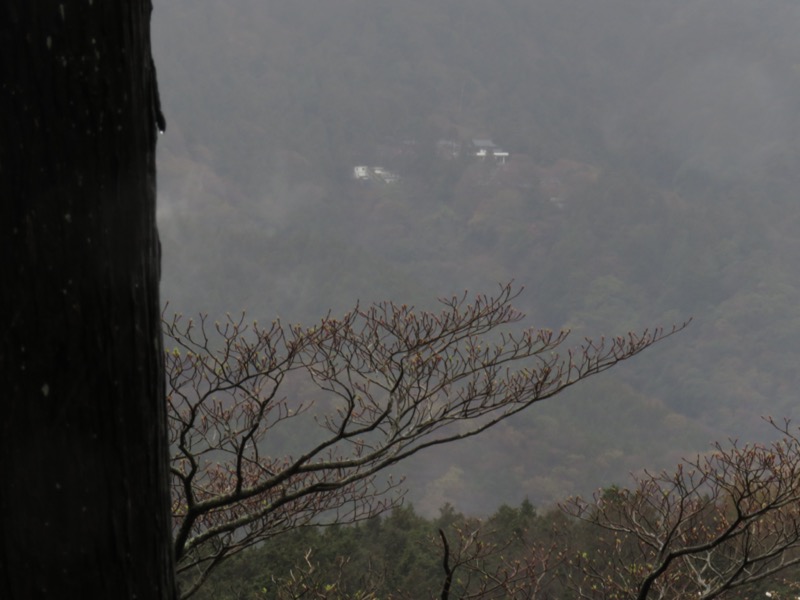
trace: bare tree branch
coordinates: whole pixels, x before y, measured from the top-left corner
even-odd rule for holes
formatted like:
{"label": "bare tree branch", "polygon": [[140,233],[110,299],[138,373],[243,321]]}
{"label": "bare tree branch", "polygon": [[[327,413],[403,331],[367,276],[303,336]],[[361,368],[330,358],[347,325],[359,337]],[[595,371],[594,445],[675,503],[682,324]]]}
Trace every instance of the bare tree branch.
{"label": "bare tree branch", "polygon": [[[176,317],[164,321],[171,434],[175,549],[180,571],[203,579],[216,564],[220,547],[226,557],[289,529],[312,523],[353,522],[380,513],[398,501],[399,482],[377,477],[390,466],[426,448],[472,436],[590,376],[599,374],[686,326],[594,341],[586,339],[582,346],[559,354],[569,332],[531,329],[513,333],[501,330],[524,316],[510,305],[519,292],[506,284],[497,297],[479,296],[469,304],[464,296],[444,299],[440,313],[418,312],[408,306],[387,302],[351,311],[339,320],[328,316],[312,327],[246,324],[243,317],[212,325],[202,316],[197,323]],[[270,443],[275,438],[296,441],[299,434],[306,438],[305,448],[291,453]]]}
{"label": "bare tree branch", "polygon": [[593,556],[579,554],[580,571],[573,577],[572,586],[581,598],[632,598],[636,599],[690,597],[706,600],[718,597],[724,592],[769,578],[790,566],[800,563],[800,450],[797,434],[790,431],[788,421],[781,425],[771,422],[784,437],[771,445],[740,445],[734,441],[727,448],[717,443],[710,454],[686,461],[673,473],[644,474],[630,490],[607,490],[598,494],[591,503],[575,498],[563,507],[567,513],[600,527],[606,532]]}

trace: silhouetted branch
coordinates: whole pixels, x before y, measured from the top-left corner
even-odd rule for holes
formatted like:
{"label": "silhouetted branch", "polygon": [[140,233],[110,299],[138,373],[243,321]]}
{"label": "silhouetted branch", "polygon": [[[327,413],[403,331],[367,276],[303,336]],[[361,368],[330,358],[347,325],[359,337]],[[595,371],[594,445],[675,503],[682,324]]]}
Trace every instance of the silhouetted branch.
{"label": "silhouetted branch", "polygon": [[800,461],[800,441],[785,422],[782,426],[770,421],[783,435],[782,439],[768,446],[731,444],[728,448],[716,443],[711,453],[683,462],[675,472],[645,473],[630,490],[614,489],[600,492],[591,503],[576,498],[563,507],[568,513],[599,527],[607,532],[593,558],[579,557],[580,573],[572,578],[573,588],[580,598],[605,598],[614,593],[636,599],[690,597],[704,599],[715,598],[725,591],[751,584],[773,576],[790,566],[800,563]]}
{"label": "silhouetted branch", "polygon": [[438,530],[443,546],[443,568],[445,572],[445,578],[443,584],[441,595],[441,600],[448,600],[452,583],[453,572],[449,563],[449,546],[444,530],[440,529]]}
{"label": "silhouetted branch", "polygon": [[[180,573],[199,573],[202,580],[217,563],[215,548],[224,548],[225,558],[282,532],[313,522],[356,522],[384,511],[398,500],[399,482],[376,477],[390,466],[426,448],[473,436],[534,404],[635,355],[686,326],[594,341],[559,355],[569,333],[530,328],[514,334],[501,329],[523,317],[510,303],[520,293],[507,284],[496,297],[479,296],[469,304],[464,296],[444,299],[440,313],[416,312],[413,307],[386,302],[351,311],[338,320],[328,315],[313,327],[285,326],[278,320],[265,327],[245,323],[244,316],[211,325],[204,316],[196,322],[175,317],[164,322],[172,465],[175,552]],[[292,448],[270,445],[274,439],[285,440]]]}

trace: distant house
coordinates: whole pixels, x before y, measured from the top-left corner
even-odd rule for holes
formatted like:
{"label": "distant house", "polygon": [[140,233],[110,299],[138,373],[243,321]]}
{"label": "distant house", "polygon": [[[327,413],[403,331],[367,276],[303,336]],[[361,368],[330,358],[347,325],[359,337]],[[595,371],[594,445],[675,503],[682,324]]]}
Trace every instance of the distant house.
{"label": "distant house", "polygon": [[501,164],[505,164],[506,160],[508,159],[510,155],[508,152],[498,149],[494,151],[493,150],[492,154],[496,161]]}
{"label": "distant house", "polygon": [[353,178],[358,181],[373,181],[382,182],[388,184],[396,182],[400,179],[399,175],[379,166],[372,166],[360,165],[353,168]]}
{"label": "distant house", "polygon": [[399,176],[396,174],[380,166],[376,166],[372,169],[375,177],[380,179],[386,183],[393,183],[399,180]]}
{"label": "distant house", "polygon": [[503,150],[499,147],[490,139],[472,139],[472,145],[475,156],[479,158],[484,159],[489,156],[493,157],[499,164],[504,164],[510,155],[508,152]]}

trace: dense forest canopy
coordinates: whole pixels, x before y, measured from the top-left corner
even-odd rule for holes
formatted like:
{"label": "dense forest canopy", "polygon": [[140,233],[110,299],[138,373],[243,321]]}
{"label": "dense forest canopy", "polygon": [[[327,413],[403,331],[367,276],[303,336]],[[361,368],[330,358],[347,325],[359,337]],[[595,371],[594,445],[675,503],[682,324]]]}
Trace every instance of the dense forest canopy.
{"label": "dense forest canopy", "polygon": [[[169,131],[160,147],[160,224],[165,255],[163,295],[179,313],[247,311],[253,318],[312,322],[327,311],[384,298],[431,307],[434,297],[464,290],[490,291],[511,278],[527,289],[518,303],[535,326],[572,328],[576,336],[618,333],[695,318],[690,330],[617,373],[575,390],[569,397],[525,414],[475,442],[442,449],[407,468],[416,508],[430,516],[447,500],[467,512],[494,510],[501,502],[517,503],[526,496],[538,505],[614,482],[624,483],[629,470],[670,464],[727,436],[754,439],[771,434],[758,417],[795,415],[800,309],[796,204],[800,83],[800,9],[790,0],[748,1],[530,0],[380,0],[175,1],[157,3],[154,18],[155,49]],[[510,155],[508,160],[478,159],[468,145],[474,139],[491,140]],[[355,181],[356,165],[381,166],[399,176],[397,181]]]}

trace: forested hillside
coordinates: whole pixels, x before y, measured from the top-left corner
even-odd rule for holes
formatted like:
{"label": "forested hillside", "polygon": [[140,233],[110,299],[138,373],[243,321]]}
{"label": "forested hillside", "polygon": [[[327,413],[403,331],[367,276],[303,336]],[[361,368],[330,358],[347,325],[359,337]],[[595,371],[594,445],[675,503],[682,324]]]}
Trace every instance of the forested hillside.
{"label": "forested hillside", "polygon": [[[572,329],[577,344],[584,335],[615,334],[694,319],[687,330],[632,362],[465,444],[441,448],[402,468],[418,511],[430,516],[447,501],[471,515],[528,497],[537,506],[612,483],[625,483],[627,472],[674,464],[680,457],[707,450],[710,440],[736,437],[753,440],[772,434],[759,417],[796,415],[800,326],[798,172],[800,119],[800,11],[792,1],[688,0],[367,0],[172,0],[155,3],[154,44],[168,129],[159,147],[160,224],[164,255],[162,294],[172,312],[220,314],[245,310],[256,319],[312,322],[325,313],[384,298],[431,307],[436,297],[462,291],[492,292],[509,279],[527,288],[517,303],[533,326]],[[356,181],[352,170],[358,165],[382,166],[400,179]],[[470,141],[491,139],[509,158],[477,157]]]}
{"label": "forested hillside", "polygon": [[[492,514],[480,520],[460,515],[449,503],[433,518],[421,517],[412,506],[399,507],[380,518],[373,518],[358,526],[298,529],[282,537],[280,543],[266,544],[226,563],[196,596],[197,600],[274,599],[313,597],[375,600],[381,597],[394,600],[441,598],[445,577],[442,542],[437,533],[445,534],[451,554],[449,560],[454,575],[449,597],[490,599],[575,598],[577,583],[586,583],[580,598],[628,598],[638,591],[636,562],[618,579],[630,585],[613,586],[615,568],[621,570],[623,565],[605,560],[603,534],[591,523],[567,518],[560,510],[537,511],[527,499],[517,507],[502,505]],[[728,600],[752,600],[764,598],[796,598],[798,567],[791,567],[775,577],[755,581],[714,596]],[[684,578],[666,576],[675,582],[659,585],[650,596],[669,598],[686,598],[702,596],[703,585],[689,585]],[[588,566],[577,557],[599,557],[596,563],[605,577],[581,579],[580,570]],[[627,540],[619,545],[629,547],[619,554],[632,561],[641,556],[641,548]],[[612,499],[620,490],[605,489],[605,496]]]}

